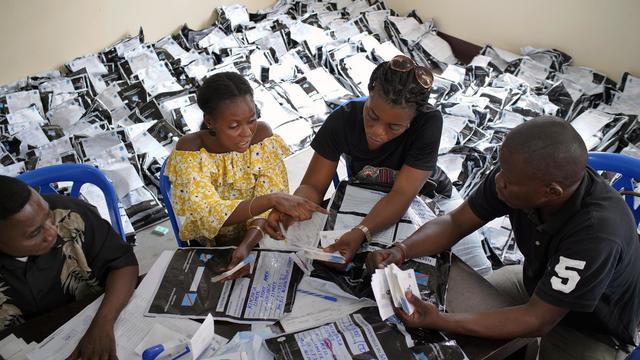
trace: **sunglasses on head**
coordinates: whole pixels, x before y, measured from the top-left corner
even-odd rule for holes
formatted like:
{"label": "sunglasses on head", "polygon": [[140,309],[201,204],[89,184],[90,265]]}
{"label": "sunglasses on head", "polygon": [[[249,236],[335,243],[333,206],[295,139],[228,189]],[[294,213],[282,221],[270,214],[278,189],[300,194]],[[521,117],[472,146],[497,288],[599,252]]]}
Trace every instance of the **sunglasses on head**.
{"label": "sunglasses on head", "polygon": [[397,55],[391,59],[390,64],[390,68],[396,71],[402,72],[406,72],[414,70],[415,77],[417,82],[427,90],[431,90],[432,85],[433,81],[433,76],[430,70],[423,66],[417,65],[415,61],[409,57],[404,55]]}

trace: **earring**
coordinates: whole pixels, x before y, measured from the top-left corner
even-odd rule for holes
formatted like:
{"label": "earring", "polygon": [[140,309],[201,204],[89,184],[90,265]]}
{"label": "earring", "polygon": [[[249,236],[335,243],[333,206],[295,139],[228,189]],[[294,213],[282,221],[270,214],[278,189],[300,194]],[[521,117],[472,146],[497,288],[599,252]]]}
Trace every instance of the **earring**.
{"label": "earring", "polygon": [[208,128],[208,131],[209,135],[214,136],[215,138],[216,134],[216,133],[214,129],[212,128]]}

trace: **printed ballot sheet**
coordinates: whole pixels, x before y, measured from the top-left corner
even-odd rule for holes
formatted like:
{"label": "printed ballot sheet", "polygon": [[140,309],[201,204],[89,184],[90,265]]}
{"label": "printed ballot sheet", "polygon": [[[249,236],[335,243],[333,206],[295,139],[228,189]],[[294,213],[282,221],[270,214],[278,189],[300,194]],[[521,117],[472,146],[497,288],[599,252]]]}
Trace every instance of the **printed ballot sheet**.
{"label": "printed ballot sheet", "polygon": [[291,311],[296,287],[302,277],[302,272],[289,255],[288,251],[256,249],[250,253],[254,260],[250,263],[251,275],[230,281],[218,282],[213,280],[228,264],[234,247],[223,248],[200,248],[178,249],[174,252],[148,308],[147,315],[198,318],[205,318],[210,312],[215,319],[226,320],[239,323],[275,322]]}
{"label": "printed ballot sheet", "polygon": [[301,359],[326,360],[355,358],[370,359],[404,359],[412,358],[411,352],[409,348],[414,346],[414,342],[403,326],[387,323],[381,320],[375,308],[364,308],[355,313],[341,318],[334,322],[308,330],[292,333],[266,340],[267,346],[272,353],[277,354],[277,359]]}
{"label": "printed ballot sheet", "polygon": [[[341,182],[336,191],[333,197],[329,208],[331,212],[327,219],[324,230],[340,230],[351,229],[361,223],[364,218],[371,210],[376,203],[386,195],[384,191],[375,190],[352,185],[345,182]],[[373,243],[384,246],[390,246],[395,242],[404,240],[414,232],[423,224],[431,219],[435,218],[435,215],[420,198],[416,197],[411,204],[401,219],[395,224],[383,230],[373,234],[372,241]]]}

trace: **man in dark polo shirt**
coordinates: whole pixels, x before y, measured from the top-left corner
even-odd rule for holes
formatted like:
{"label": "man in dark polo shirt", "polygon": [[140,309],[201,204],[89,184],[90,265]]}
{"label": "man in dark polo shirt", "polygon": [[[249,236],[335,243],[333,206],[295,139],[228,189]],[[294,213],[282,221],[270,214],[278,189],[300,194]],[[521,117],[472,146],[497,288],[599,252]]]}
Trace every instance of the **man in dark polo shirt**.
{"label": "man in dark polo shirt", "polygon": [[58,195],[41,195],[18,179],[0,175],[0,282],[0,329],[6,329],[71,302],[104,292],[104,298],[91,324],[70,359],[116,359],[116,352],[113,325],[131,296],[136,284],[138,273],[137,261],[131,247],[123,242],[108,222],[101,218],[94,208],[80,200]]}
{"label": "man in dark polo shirt", "polygon": [[419,256],[436,254],[450,247],[457,241],[497,217],[509,215],[517,243],[525,259],[523,266],[507,266],[497,271],[489,279],[500,291],[513,299],[515,306],[482,313],[462,314],[439,313],[435,307],[409,295],[409,299],[417,308],[410,316],[399,310],[398,314],[407,325],[490,338],[541,337],[539,359],[621,359],[633,348],[640,317],[640,246],[632,213],[620,196],[596,173],[586,166],[587,150],[583,141],[570,124],[558,118],[545,117],[532,120],[517,127],[508,134],[501,148],[500,164],[462,205],[452,212],[426,224],[404,242],[369,255],[368,266],[373,268]]}

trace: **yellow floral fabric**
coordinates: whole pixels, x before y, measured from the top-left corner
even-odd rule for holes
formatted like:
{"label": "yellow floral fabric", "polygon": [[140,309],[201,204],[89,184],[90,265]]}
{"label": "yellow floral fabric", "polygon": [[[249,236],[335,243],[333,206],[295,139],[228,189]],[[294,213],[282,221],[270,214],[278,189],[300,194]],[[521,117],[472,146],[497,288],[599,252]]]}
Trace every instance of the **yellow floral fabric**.
{"label": "yellow floral fabric", "polygon": [[[245,224],[226,226],[222,226],[240,202],[258,196],[276,192],[288,192],[288,179],[283,159],[291,153],[282,138],[275,134],[259,143],[251,145],[244,153],[231,152],[218,154],[209,152],[204,149],[197,151],[184,151],[174,150],[169,157],[165,172],[172,184],[172,204],[175,214],[184,219],[180,228],[180,236],[183,241],[206,238],[208,245],[212,247],[214,237],[219,234],[232,235],[245,230]],[[259,215],[264,217],[267,213]]]}

